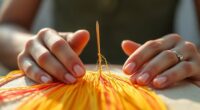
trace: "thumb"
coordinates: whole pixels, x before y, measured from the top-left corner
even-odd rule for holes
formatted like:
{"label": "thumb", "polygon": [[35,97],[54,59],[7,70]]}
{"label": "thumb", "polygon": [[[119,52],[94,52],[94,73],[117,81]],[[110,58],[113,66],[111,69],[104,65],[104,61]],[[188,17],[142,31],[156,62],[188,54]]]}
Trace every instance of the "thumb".
{"label": "thumb", "polygon": [[[79,55],[80,55],[83,50],[88,42],[90,37],[90,35],[88,31],[86,30],[79,30],[73,33],[65,33],[66,35],[66,39],[72,49]],[[62,35],[63,37],[63,32]]]}
{"label": "thumb", "polygon": [[128,55],[128,56],[132,54],[136,49],[140,47],[140,44],[132,41],[130,40],[124,40],[121,44],[121,46],[126,55]]}

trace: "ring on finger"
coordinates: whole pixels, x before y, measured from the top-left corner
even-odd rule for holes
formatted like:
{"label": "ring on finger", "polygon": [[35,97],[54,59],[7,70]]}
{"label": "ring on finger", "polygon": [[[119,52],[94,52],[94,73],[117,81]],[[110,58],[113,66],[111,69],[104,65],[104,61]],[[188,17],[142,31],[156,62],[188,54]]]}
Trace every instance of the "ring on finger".
{"label": "ring on finger", "polygon": [[179,62],[184,61],[184,58],[183,54],[180,53],[174,50],[171,50],[176,56]]}

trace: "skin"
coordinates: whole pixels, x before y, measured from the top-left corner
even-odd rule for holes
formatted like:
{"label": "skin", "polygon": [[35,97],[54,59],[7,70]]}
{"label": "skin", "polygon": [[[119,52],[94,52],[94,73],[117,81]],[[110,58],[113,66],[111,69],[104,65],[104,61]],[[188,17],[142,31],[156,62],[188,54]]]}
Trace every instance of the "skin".
{"label": "skin", "polygon": [[[88,30],[78,30],[75,32],[59,32],[53,29],[47,28],[39,30],[37,34],[32,34],[29,32],[41,1],[42,0],[5,0],[0,13],[0,59],[2,63],[10,68],[16,68],[18,66],[28,77],[37,82],[42,83],[47,83],[58,80],[68,84],[74,83],[85,74],[85,67],[79,56],[89,40],[90,36]],[[155,40],[148,41],[144,44],[139,44],[133,41],[125,40],[122,43],[122,48],[129,57],[123,67],[123,71],[130,76],[131,81],[140,85],[147,85],[152,84],[156,88],[165,88],[181,80],[188,78],[198,82],[200,79],[200,71],[199,67],[200,63],[200,56],[196,45],[190,42],[182,40],[180,35],[174,34],[170,34]],[[174,50],[180,53],[184,56],[184,61],[179,62],[176,55],[170,50]],[[195,2],[197,7],[197,12],[199,12],[199,2]]]}
{"label": "skin", "polygon": [[20,69],[25,72],[27,76],[37,82],[42,83],[48,83],[54,80],[58,80],[67,83],[75,83],[78,77],[82,77],[85,73],[85,69],[83,64],[78,55],[82,52],[89,39],[89,32],[86,30],[79,30],[75,32],[58,32],[52,29],[48,28],[41,29],[38,33],[34,35],[29,32],[34,17],[40,4],[40,0],[6,0],[3,5],[2,10],[0,14],[0,52],[1,50],[0,58],[2,63],[3,63],[11,68],[16,68],[17,64]]}
{"label": "skin", "polygon": [[53,81],[53,78],[66,83],[75,83],[77,79],[77,78],[82,77],[85,73],[84,65],[78,56],[81,52],[82,50],[85,46],[89,39],[89,33],[85,30],[81,30],[77,31],[74,33],[64,33],[58,34],[55,30],[46,28],[41,30],[33,37],[33,38],[27,41],[25,47],[22,52],[18,55],[18,64],[21,70],[22,70],[26,73],[28,77],[41,83],[43,82],[46,83]]}
{"label": "skin", "polygon": [[[134,83],[136,83],[140,85],[147,85],[151,84],[156,88],[164,88],[184,79],[189,78],[193,80],[194,81],[200,81],[200,54],[197,48],[193,43],[186,41],[183,40],[179,35],[175,34],[169,34],[159,39],[148,41],[145,44],[141,45],[136,43],[132,41],[127,40],[123,41],[122,46],[122,47],[124,51],[129,57],[125,63],[123,67],[123,70],[126,74],[131,75],[130,80]],[[184,56],[184,60],[180,62],[176,55],[172,50],[176,51]]]}

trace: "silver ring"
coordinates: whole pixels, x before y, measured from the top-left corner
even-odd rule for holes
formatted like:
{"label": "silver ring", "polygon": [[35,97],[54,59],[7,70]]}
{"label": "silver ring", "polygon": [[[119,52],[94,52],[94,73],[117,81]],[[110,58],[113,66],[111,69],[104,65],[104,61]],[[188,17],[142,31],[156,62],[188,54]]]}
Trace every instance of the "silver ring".
{"label": "silver ring", "polygon": [[174,50],[171,50],[176,56],[178,58],[179,62],[184,60],[184,56],[178,52]]}

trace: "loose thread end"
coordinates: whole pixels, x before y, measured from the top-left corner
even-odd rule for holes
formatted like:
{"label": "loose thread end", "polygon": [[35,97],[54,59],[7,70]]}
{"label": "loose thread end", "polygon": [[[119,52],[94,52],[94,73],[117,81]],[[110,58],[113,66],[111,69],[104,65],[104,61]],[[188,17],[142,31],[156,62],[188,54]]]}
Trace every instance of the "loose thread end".
{"label": "loose thread end", "polygon": [[99,30],[100,32],[99,25],[98,21],[96,21],[96,30],[97,38],[97,42],[98,56],[98,70],[101,76],[102,68],[102,63],[101,65],[102,61],[100,60],[102,60],[101,56],[101,52],[100,41],[100,34]]}
{"label": "loose thread end", "polygon": [[97,44],[97,50],[98,54],[97,52],[98,58],[98,67],[99,79],[102,78],[102,59],[104,63],[105,62],[106,67],[108,70],[110,74],[109,66],[108,66],[106,58],[101,54],[101,50],[100,39],[100,30],[99,23],[100,22],[96,21],[96,30]]}

